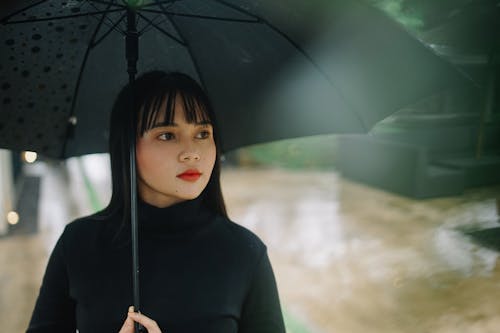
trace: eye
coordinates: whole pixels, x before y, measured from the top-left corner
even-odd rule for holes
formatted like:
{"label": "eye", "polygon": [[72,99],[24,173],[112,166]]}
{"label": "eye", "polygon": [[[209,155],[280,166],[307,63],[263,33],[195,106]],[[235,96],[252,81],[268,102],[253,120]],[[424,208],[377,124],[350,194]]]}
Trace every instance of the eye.
{"label": "eye", "polygon": [[175,137],[175,135],[174,134],[169,132],[165,132],[165,133],[160,134],[157,138],[164,141],[169,141],[174,139]]}
{"label": "eye", "polygon": [[208,130],[203,130],[199,132],[196,136],[197,139],[206,139],[210,138],[211,134],[212,133]]}

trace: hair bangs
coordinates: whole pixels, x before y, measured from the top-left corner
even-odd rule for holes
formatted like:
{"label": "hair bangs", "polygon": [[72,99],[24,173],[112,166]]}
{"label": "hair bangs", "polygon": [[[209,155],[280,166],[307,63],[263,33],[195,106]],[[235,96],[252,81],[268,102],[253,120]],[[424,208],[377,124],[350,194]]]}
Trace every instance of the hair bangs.
{"label": "hair bangs", "polygon": [[157,126],[168,126],[173,124],[176,110],[176,102],[182,103],[186,122],[193,124],[205,123],[212,124],[209,113],[208,106],[196,96],[184,91],[175,90],[166,92],[162,95],[152,95],[145,99],[142,105],[138,121],[138,135],[141,136],[149,130]]}

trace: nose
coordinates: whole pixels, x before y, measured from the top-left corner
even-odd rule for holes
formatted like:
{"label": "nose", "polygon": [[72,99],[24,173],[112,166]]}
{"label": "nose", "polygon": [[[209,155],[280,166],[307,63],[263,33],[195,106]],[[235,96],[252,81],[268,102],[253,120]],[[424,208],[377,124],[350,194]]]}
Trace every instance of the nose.
{"label": "nose", "polygon": [[182,162],[196,161],[200,160],[200,156],[199,153],[194,150],[190,149],[189,150],[185,150],[179,154],[179,160]]}

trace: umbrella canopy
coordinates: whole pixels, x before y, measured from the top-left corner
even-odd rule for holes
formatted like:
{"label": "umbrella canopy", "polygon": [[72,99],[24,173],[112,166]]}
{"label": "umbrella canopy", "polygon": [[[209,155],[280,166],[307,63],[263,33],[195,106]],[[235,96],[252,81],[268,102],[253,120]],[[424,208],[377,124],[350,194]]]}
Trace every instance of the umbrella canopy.
{"label": "umbrella canopy", "polygon": [[212,101],[220,124],[223,146],[226,150],[254,143],[316,134],[366,132],[376,123],[402,107],[430,94],[468,83],[456,70],[379,11],[367,5],[353,1],[323,1],[187,0],[177,1],[153,0],[133,1],[73,0],[33,1],[2,1],[1,8],[0,42],[3,48],[0,54],[0,147],[18,150],[32,150],[51,157],[62,158],[107,150],[108,113],[119,90],[127,81],[124,38],[126,27],[127,8],[133,7],[137,15],[137,29],[139,33],[139,72],[157,69],[182,71],[194,77],[204,86]]}

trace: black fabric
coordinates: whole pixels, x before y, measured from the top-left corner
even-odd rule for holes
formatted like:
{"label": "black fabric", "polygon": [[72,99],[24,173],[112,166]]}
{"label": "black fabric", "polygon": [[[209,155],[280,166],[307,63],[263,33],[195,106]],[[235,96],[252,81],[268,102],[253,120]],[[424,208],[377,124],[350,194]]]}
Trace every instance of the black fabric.
{"label": "black fabric", "polygon": [[[139,203],[139,223],[140,286],[142,312],[156,321],[164,333],[268,333],[285,332],[276,284],[265,246],[258,237],[246,229],[222,217],[213,215],[203,207],[200,200],[196,199],[161,209],[143,203]],[[27,332],[58,332],[103,333],[118,332],[126,317],[128,306],[132,304],[131,242],[113,242],[108,226],[113,221],[103,220],[96,215],[77,220],[66,226],[51,255],[31,320]]]}

